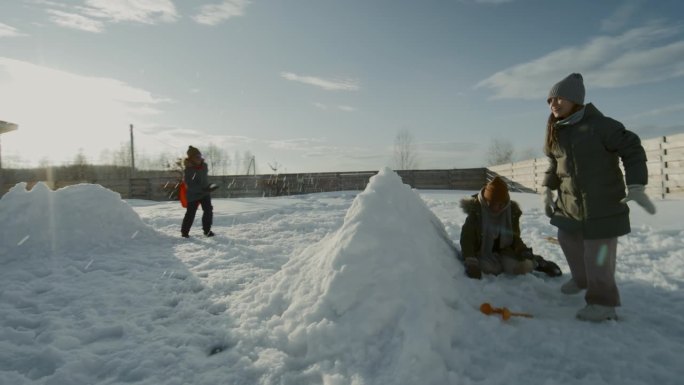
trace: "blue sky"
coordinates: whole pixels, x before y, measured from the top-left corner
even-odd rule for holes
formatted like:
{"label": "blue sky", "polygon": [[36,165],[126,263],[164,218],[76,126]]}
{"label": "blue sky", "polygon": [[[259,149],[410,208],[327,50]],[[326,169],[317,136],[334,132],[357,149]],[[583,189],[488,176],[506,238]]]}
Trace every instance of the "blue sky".
{"label": "blue sky", "polygon": [[267,163],[276,164],[285,172],[376,170],[392,163],[392,147],[396,133],[403,129],[414,135],[419,168],[460,168],[484,166],[489,145],[494,138],[510,141],[518,154],[540,154],[548,111],[545,101],[549,87],[573,71],[584,75],[588,101],[646,139],[684,131],[680,116],[684,108],[684,3],[677,0],[643,1],[570,1],[513,0],[509,1],[301,0],[193,0],[16,0],[0,2],[0,119],[19,124],[19,130],[1,135],[3,164],[30,166],[46,160],[56,164],[71,160],[80,149],[95,164],[105,149],[116,150],[129,139],[128,124],[135,124],[137,150],[150,158],[162,153],[182,155],[189,144],[203,148],[212,142],[230,153],[252,151],[262,172],[269,171]]}

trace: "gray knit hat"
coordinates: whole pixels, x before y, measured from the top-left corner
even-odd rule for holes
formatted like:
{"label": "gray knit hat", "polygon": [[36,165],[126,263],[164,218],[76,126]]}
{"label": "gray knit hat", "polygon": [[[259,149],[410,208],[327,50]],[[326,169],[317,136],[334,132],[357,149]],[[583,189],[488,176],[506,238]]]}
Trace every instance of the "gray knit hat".
{"label": "gray knit hat", "polygon": [[577,73],[573,73],[551,87],[547,99],[547,104],[552,97],[560,97],[580,105],[584,105],[585,89],[583,83],[583,78],[581,74]]}

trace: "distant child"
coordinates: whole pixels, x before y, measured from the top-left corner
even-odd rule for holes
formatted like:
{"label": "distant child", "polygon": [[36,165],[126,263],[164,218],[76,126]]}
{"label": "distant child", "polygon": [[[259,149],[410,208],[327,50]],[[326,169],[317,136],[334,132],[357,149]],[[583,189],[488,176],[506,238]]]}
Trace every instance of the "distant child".
{"label": "distant child", "polygon": [[211,229],[213,218],[213,207],[211,203],[211,187],[208,180],[208,167],[204,160],[200,151],[193,146],[189,146],[187,153],[187,157],[184,161],[184,182],[186,186],[187,207],[185,215],[182,223],[181,232],[182,237],[188,238],[190,229],[194,221],[198,206],[201,206],[203,211],[202,220],[202,224],[204,235],[208,237],[215,236]]}
{"label": "distant child", "polygon": [[553,277],[562,275],[560,268],[553,262],[544,260],[541,256],[534,255],[521,239],[519,222],[522,212],[518,204],[514,201],[510,200],[508,186],[498,175],[490,181],[479,193],[461,201],[460,206],[467,215],[465,222],[461,230],[460,243],[467,276],[480,280],[482,273],[496,275],[503,273],[519,275],[528,273],[534,270],[540,271]]}
{"label": "distant child", "polygon": [[[551,224],[558,227],[558,239],[571,271],[572,278],[560,288],[563,294],[575,294],[585,289],[586,306],[576,313],[578,319],[595,322],[617,319],[615,307],[620,306],[620,298],[614,275],[616,266],[617,237],[630,232],[629,210],[626,201],[633,200],[653,215],[656,209],[644,191],[648,177],[645,151],[637,135],[627,130],[620,122],[604,116],[593,104],[584,104],[585,91],[582,75],[573,73],[551,87],[547,99],[551,114],[548,119],[544,151],[550,163],[543,182],[545,211],[551,219]],[[620,160],[625,169],[624,178],[620,166]],[[557,200],[553,199],[553,190],[557,191]]]}

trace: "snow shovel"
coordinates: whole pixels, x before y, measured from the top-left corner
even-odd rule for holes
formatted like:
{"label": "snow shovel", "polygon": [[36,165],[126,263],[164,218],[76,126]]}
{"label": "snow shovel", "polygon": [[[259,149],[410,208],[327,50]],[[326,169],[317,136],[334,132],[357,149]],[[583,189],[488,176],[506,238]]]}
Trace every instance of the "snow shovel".
{"label": "snow shovel", "polygon": [[501,314],[504,321],[506,321],[512,317],[512,316],[516,316],[529,318],[533,318],[532,314],[524,313],[512,312],[506,307],[501,308],[497,308],[488,303],[483,303],[480,307],[480,311],[486,315],[497,314]]}

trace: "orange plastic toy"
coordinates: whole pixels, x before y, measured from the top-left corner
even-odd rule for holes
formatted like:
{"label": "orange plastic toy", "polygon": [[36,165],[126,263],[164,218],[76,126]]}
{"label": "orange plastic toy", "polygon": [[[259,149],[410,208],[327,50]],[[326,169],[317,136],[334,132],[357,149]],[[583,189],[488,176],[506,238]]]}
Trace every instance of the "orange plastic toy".
{"label": "orange plastic toy", "polygon": [[488,303],[483,303],[480,307],[480,311],[486,315],[497,314],[501,314],[503,320],[507,320],[514,316],[524,317],[529,318],[533,318],[532,314],[524,313],[512,312],[506,307],[501,308],[497,308]]}

